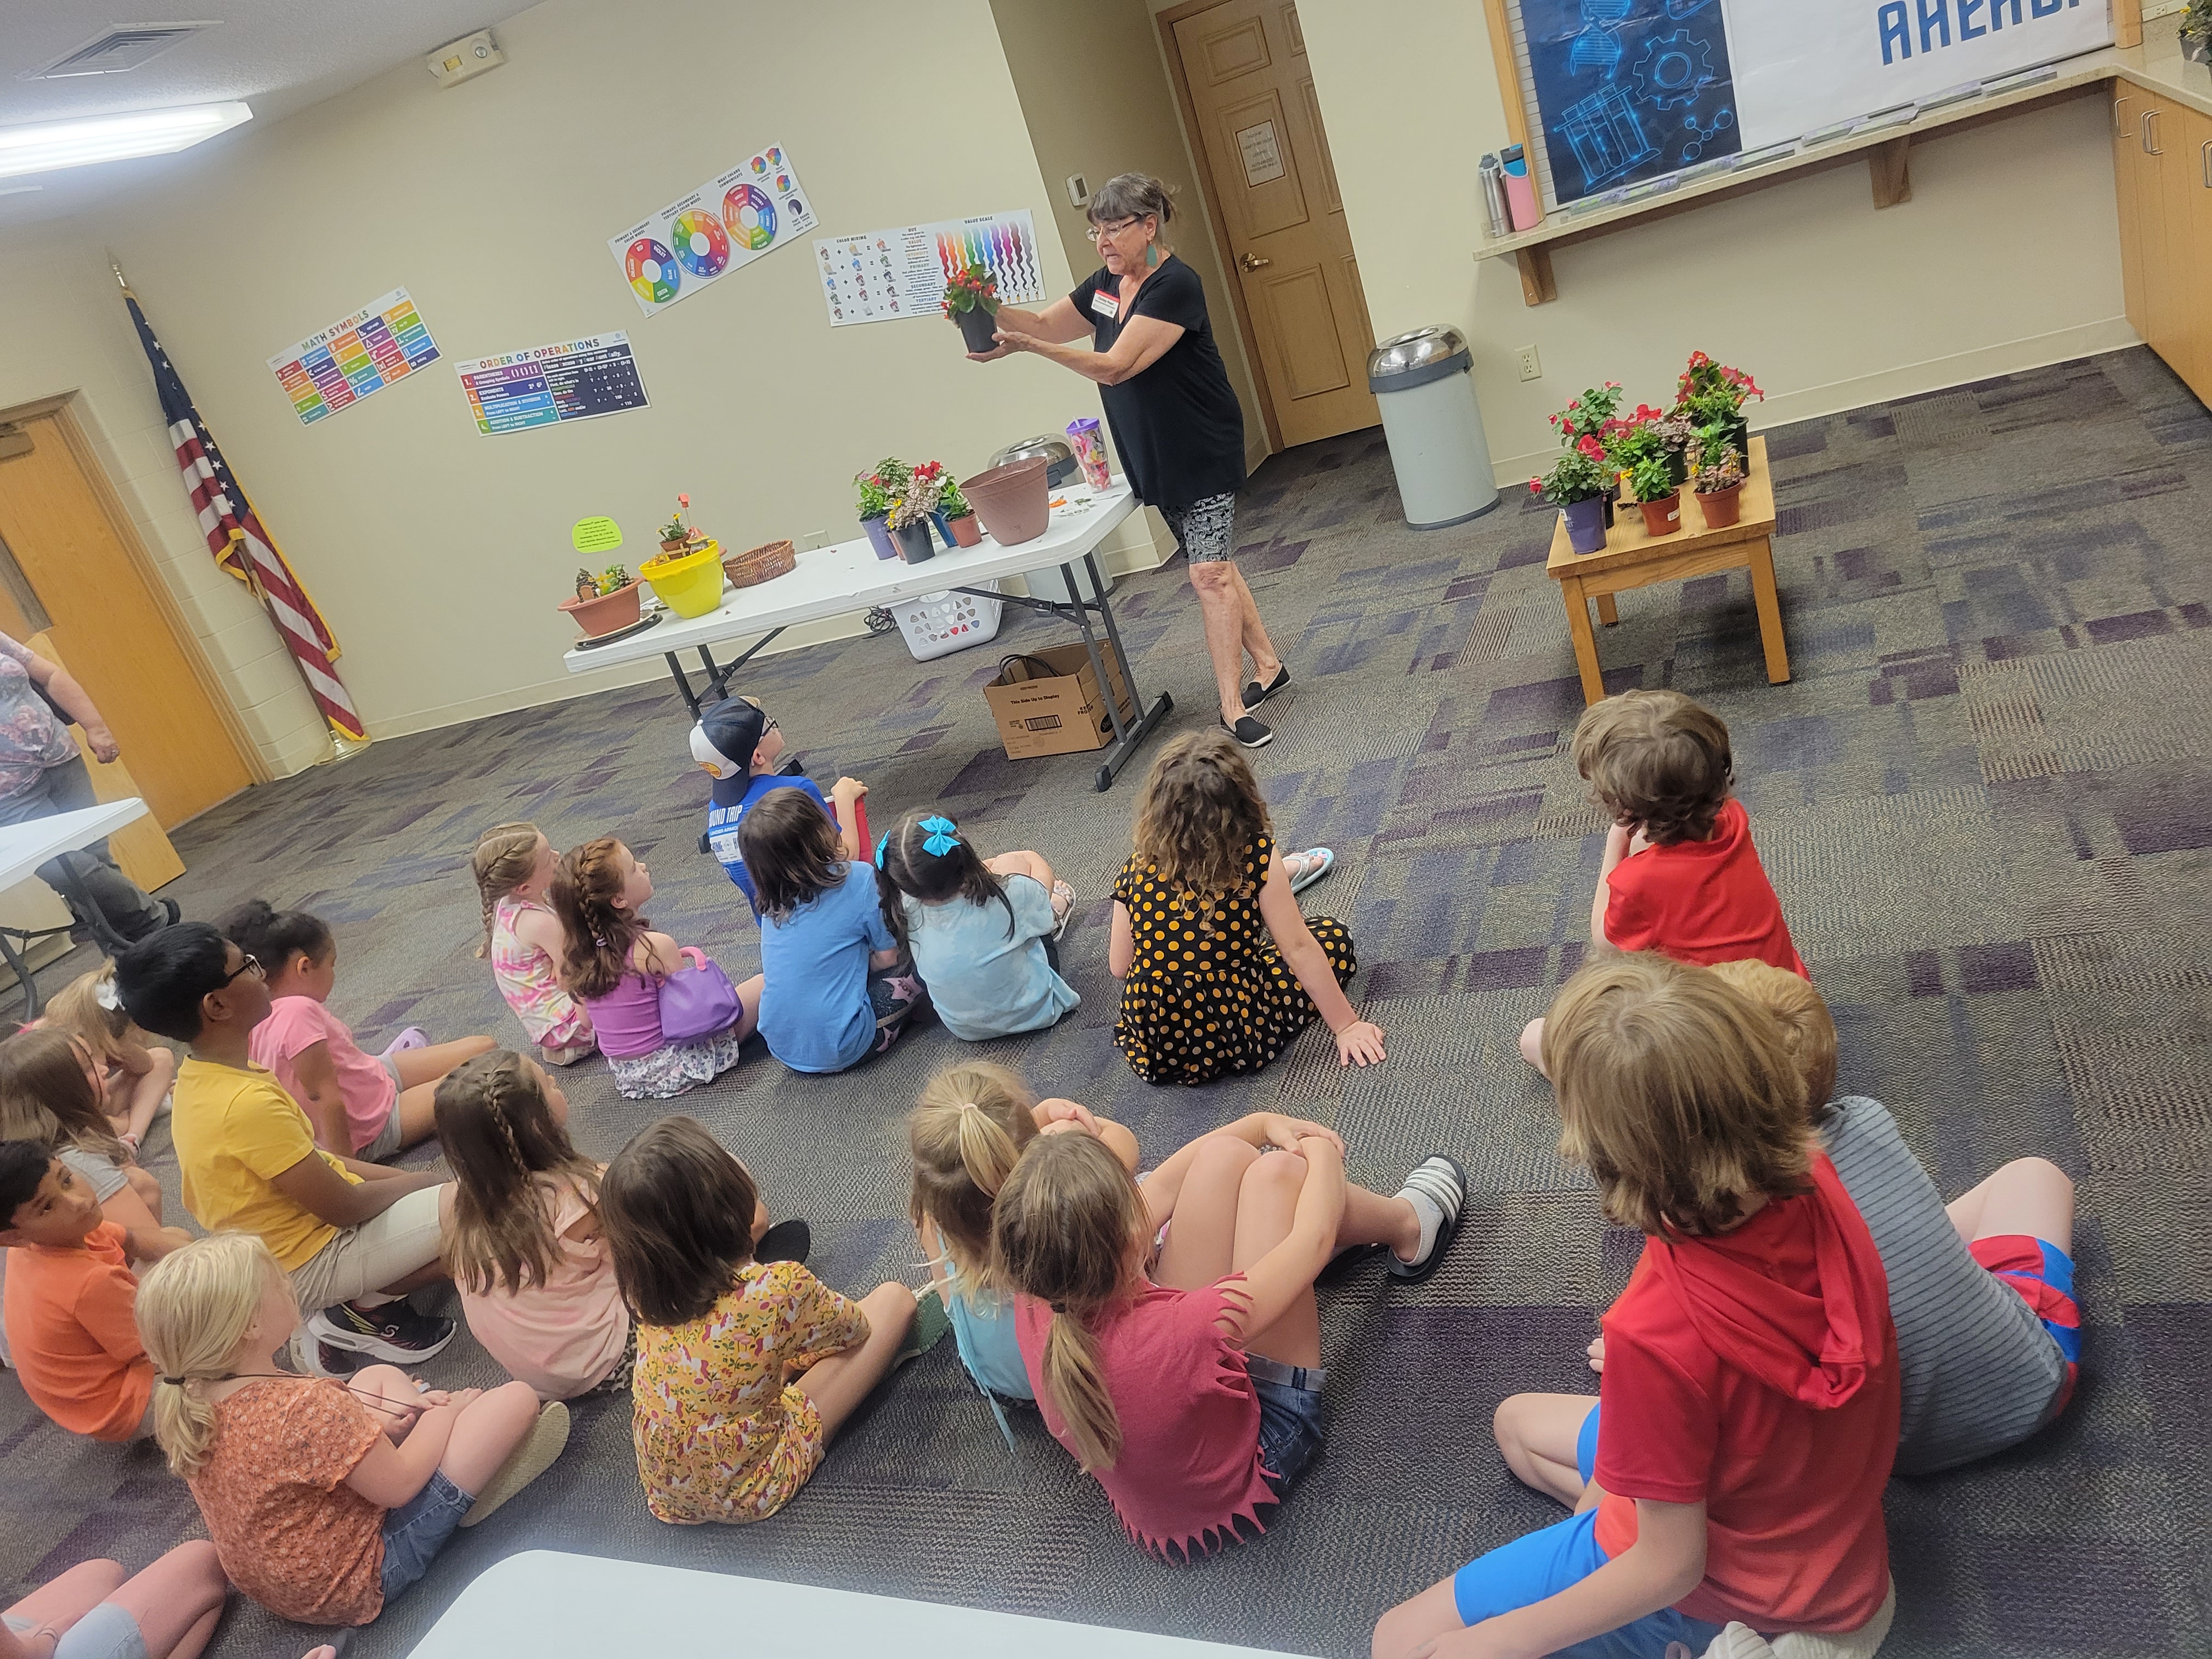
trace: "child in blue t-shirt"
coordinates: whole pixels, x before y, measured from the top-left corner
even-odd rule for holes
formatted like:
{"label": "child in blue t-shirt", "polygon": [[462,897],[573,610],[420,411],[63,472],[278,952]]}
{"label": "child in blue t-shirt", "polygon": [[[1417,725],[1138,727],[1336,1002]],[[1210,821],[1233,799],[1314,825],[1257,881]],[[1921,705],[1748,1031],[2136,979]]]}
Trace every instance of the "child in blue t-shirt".
{"label": "child in blue t-shirt", "polygon": [[830,818],[800,791],[770,790],[744,812],[738,831],[743,863],[754,884],[762,925],[762,990],[758,1030],[774,1055],[793,1071],[820,1073],[840,1072],[892,1045],[924,996],[923,988],[883,914],[872,866],[846,857]]}
{"label": "child in blue t-shirt", "polygon": [[954,821],[928,808],[908,811],[876,848],[876,862],[885,888],[884,904],[896,931],[908,946],[939,1018],[953,1036],[975,1042],[1048,1027],[1079,1004],[1079,996],[1059,974],[1054,944],[1065,929],[1073,906],[1073,892],[1035,852],[1017,851],[985,860]]}
{"label": "child in blue t-shirt", "polygon": [[744,866],[738,830],[744,816],[772,790],[797,789],[833,818],[845,858],[863,860],[866,841],[866,812],[860,804],[867,786],[848,777],[840,777],[828,798],[803,774],[784,772],[787,748],[778,724],[751,698],[733,696],[703,709],[690,737],[692,757],[714,779],[705,844],[744,895],[757,918],[762,908],[757,890]]}

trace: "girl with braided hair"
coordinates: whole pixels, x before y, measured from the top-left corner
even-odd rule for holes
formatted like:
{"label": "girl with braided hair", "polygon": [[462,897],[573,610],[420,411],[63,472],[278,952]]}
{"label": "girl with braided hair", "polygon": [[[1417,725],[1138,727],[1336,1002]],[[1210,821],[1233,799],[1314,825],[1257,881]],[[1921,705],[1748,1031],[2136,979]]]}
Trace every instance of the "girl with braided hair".
{"label": "girl with braided hair", "polygon": [[546,897],[558,868],[559,855],[534,823],[519,822],[495,825],[482,834],[471,856],[471,870],[482,902],[484,936],[475,954],[490,959],[496,985],[545,1062],[565,1066],[598,1050],[589,1012],[560,985],[560,964],[567,951],[566,936]]}
{"label": "girl with braided hair", "polygon": [[496,1362],[547,1401],[627,1389],[635,1350],[629,1318],[600,1233],[597,1208],[600,1167],[574,1150],[538,1061],[502,1048],[471,1060],[441,1081],[434,1097],[437,1134],[455,1176],[456,1197],[445,1254],[470,1328]]}

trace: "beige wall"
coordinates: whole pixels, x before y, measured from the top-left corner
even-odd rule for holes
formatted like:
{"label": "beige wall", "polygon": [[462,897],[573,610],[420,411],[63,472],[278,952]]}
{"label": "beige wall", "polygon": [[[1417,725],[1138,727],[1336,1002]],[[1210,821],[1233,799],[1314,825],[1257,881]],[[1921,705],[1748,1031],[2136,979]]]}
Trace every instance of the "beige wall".
{"label": "beige wall", "polygon": [[[1299,11],[1376,337],[1443,322],[1466,330],[1498,479],[1525,477],[1553,449],[1545,417],[1586,386],[1610,377],[1655,402],[1670,390],[1687,351],[1699,346],[1753,371],[1771,397],[1753,412],[1762,424],[1808,416],[2134,343],[2124,313],[2104,102],[2091,97],[1913,149],[1911,203],[1876,213],[1864,166],[1848,166],[1557,252],[1558,302],[1526,308],[1511,262],[1474,260],[1486,233],[1473,171],[1480,154],[1508,142],[1481,3],[1465,0],[1299,0]],[[1539,347],[1543,377],[1521,383],[1513,353],[1526,343]]]}
{"label": "beige wall", "polygon": [[[681,489],[726,543],[854,534],[848,477],[886,452],[977,470],[1000,444],[1098,410],[1095,388],[1039,360],[968,364],[949,325],[933,319],[830,329],[807,244],[778,251],[652,319],[639,314],[605,240],[763,143],[787,147],[828,234],[1014,207],[1052,216],[987,0],[940,0],[920,28],[910,9],[879,0],[781,12],[771,64],[744,11],[705,0],[626,7],[550,0],[499,27],[506,67],[450,91],[410,63],[211,156],[190,186],[0,248],[7,296],[0,403],[80,386],[183,591],[198,594],[219,638],[239,628],[236,597],[191,556],[198,533],[148,432],[159,416],[105,271],[102,243],[119,256],[188,386],[347,647],[342,670],[374,732],[389,735],[657,674],[653,665],[574,679],[558,660],[574,629],[553,606],[569,589],[568,525],[602,511],[621,522],[634,568]],[[490,438],[478,436],[449,362],[618,328],[630,332],[653,407],[594,422]],[[300,426],[264,360],[337,317],[400,284],[409,288],[447,360],[309,428]],[[230,682],[276,737],[282,684],[266,663],[231,659]],[[1047,239],[1048,288],[1072,286],[1067,262]],[[1125,539],[1123,563],[1151,551],[1139,530]],[[687,67],[750,67],[687,80]]]}
{"label": "beige wall", "polygon": [[1093,189],[1124,170],[1149,173],[1175,187],[1176,211],[1169,240],[1205,285],[1218,343],[1244,414],[1248,464],[1255,464],[1267,453],[1266,433],[1221,259],[1207,220],[1201,185],[1162,58],[1158,31],[1144,0],[1091,0],[1074,9],[1064,0],[994,0],[992,8],[1062,242],[1073,269],[1084,275],[1097,268],[1097,252],[1087,240],[1085,212],[1070,203],[1063,183],[1070,173],[1082,173]]}

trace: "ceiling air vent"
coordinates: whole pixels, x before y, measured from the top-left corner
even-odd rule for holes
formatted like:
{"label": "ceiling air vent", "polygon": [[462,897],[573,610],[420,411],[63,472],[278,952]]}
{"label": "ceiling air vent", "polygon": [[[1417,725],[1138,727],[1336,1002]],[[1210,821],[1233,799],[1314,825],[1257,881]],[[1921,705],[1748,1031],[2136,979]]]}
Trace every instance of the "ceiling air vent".
{"label": "ceiling air vent", "polygon": [[118,26],[37,70],[23,74],[22,79],[51,79],[119,73],[135,70],[195,32],[217,26],[211,21]]}

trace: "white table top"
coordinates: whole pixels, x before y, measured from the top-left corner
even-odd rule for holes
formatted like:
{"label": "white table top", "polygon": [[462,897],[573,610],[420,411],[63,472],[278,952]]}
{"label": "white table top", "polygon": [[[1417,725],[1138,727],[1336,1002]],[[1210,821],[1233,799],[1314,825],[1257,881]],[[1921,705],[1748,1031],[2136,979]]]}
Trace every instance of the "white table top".
{"label": "white table top", "polygon": [[135,796],[0,828],[0,890],[31,876],[38,866],[60,854],[80,849],[148,813],[146,803]]}
{"label": "white table top", "polygon": [[1078,481],[1052,493],[1067,505],[1054,509],[1043,535],[1008,549],[986,536],[976,548],[944,550],[920,566],[878,558],[866,538],[799,553],[793,571],[740,591],[725,585],[723,603],[717,610],[694,619],[666,615],[659,624],[628,639],[589,650],[569,647],[562,660],[571,673],[647,659],[696,646],[708,646],[825,617],[1080,561],[1135,509],[1132,489],[1121,482],[1093,495]]}
{"label": "white table top", "polygon": [[672,1656],[745,1651],[781,1659],[800,1655],[878,1653],[909,1659],[1264,1659],[1262,1650],[957,1607],[550,1551],[526,1551],[493,1565],[463,1591],[413,1650],[412,1659],[483,1659],[486,1655],[528,1654],[534,1659],[605,1659],[611,1655]]}

